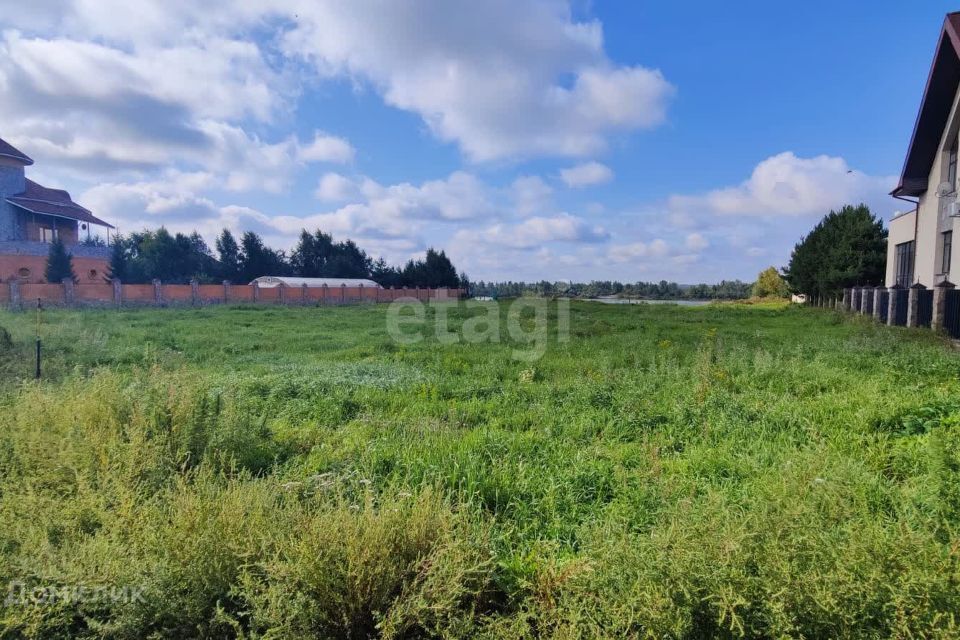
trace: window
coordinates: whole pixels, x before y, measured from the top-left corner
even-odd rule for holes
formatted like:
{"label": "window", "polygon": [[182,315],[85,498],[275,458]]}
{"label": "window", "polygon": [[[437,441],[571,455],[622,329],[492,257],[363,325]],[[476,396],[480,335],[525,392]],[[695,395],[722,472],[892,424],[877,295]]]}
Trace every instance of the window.
{"label": "window", "polygon": [[30,277],[31,273],[30,269],[25,267],[21,267],[18,271],[18,277],[22,279],[26,279]]}
{"label": "window", "polygon": [[913,276],[914,264],[914,241],[896,244],[895,251],[896,284],[902,287],[907,287],[911,285]]}
{"label": "window", "polygon": [[942,250],[941,273],[944,274],[949,274],[951,266],[952,238],[952,231],[947,231],[942,233]]}
{"label": "window", "polygon": [[58,234],[56,229],[49,227],[41,227],[40,230],[41,241],[47,243],[53,242],[57,237]]}
{"label": "window", "polygon": [[960,144],[960,137],[956,137],[953,141],[948,154],[947,180],[953,189],[956,189],[957,168],[958,158],[958,144]]}

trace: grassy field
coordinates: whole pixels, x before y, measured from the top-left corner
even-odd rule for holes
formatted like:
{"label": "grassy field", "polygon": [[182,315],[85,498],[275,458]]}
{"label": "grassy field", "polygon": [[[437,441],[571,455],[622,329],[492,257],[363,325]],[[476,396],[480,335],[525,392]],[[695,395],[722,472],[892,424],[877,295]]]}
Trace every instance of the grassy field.
{"label": "grassy field", "polygon": [[[32,382],[33,314],[0,314],[0,403],[0,582],[13,585],[0,614],[0,637],[118,638],[727,637],[959,637],[960,626],[960,356],[929,332],[883,327],[826,311],[758,305],[691,308],[573,303],[569,342],[552,342],[542,360],[527,363],[510,357],[517,344],[396,344],[386,333],[384,307],[45,312],[45,380]],[[453,325],[477,312],[458,307]],[[69,598],[79,584],[90,591]]]}

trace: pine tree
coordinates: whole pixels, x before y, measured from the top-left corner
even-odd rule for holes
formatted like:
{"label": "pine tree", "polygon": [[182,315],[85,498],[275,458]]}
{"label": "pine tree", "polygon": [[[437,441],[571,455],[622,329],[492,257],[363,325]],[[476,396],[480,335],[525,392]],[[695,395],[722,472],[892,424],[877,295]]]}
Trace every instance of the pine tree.
{"label": "pine tree", "polygon": [[844,287],[863,285],[881,285],[885,276],[886,246],[887,233],[880,220],[873,216],[866,204],[855,206],[846,205],[838,211],[832,211],[819,222],[810,233],[795,246],[788,266],[784,271],[784,276],[794,292],[825,297],[837,295]]}
{"label": "pine tree", "polygon": [[240,268],[241,258],[239,246],[231,232],[225,228],[217,239],[215,245],[219,256],[220,268],[220,276],[225,280],[233,282],[237,282],[240,275]]}
{"label": "pine tree", "polygon": [[51,244],[49,250],[45,276],[48,283],[59,283],[66,279],[70,279],[75,282],[76,278],[73,270],[72,257],[67,251],[63,243],[59,237],[56,237]]}

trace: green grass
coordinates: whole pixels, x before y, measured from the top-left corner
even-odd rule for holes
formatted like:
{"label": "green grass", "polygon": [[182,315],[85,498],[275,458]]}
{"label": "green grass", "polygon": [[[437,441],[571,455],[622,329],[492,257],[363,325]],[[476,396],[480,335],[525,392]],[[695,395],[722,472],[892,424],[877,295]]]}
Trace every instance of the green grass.
{"label": "green grass", "polygon": [[[36,588],[80,585],[142,589],[142,600],[95,598],[5,604],[0,610],[0,637],[112,638],[621,637],[877,638],[960,637],[960,356],[930,332],[890,328],[820,310],[770,305],[696,307],[573,303],[569,342],[551,341],[544,357],[533,363],[511,359],[514,342],[442,345],[435,340],[400,346],[387,336],[384,308],[227,308],[72,312],[48,311],[43,318],[44,381],[31,379],[34,315],[0,313],[11,341],[0,340],[0,578]],[[475,312],[459,307],[452,315],[456,327]]]}

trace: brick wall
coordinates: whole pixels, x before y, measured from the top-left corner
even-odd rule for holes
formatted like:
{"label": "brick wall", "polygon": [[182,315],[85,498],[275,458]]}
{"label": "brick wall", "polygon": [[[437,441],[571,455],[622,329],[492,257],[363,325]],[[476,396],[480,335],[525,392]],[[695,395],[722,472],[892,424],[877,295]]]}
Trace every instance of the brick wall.
{"label": "brick wall", "polygon": [[[294,305],[303,304],[330,305],[387,302],[404,297],[426,301],[442,297],[457,299],[465,293],[459,289],[382,289],[351,287],[319,287],[315,288],[287,287],[282,296],[280,288],[259,288],[256,292],[256,304],[279,304],[283,296],[283,303]],[[66,287],[62,284],[26,283],[14,281],[0,284],[0,304],[17,304],[11,295],[14,290],[19,292],[19,306],[27,306],[40,298],[43,305],[67,305]],[[113,283],[98,283],[81,282],[73,286],[73,302],[74,306],[115,304]],[[132,306],[156,306],[156,292],[153,284],[124,284],[120,286],[122,304]],[[166,284],[160,286],[162,305],[190,305],[194,303],[193,285]],[[224,302],[225,287],[221,285],[198,285],[199,304],[216,304]],[[254,303],[255,289],[254,285],[229,285],[228,303]]]}

